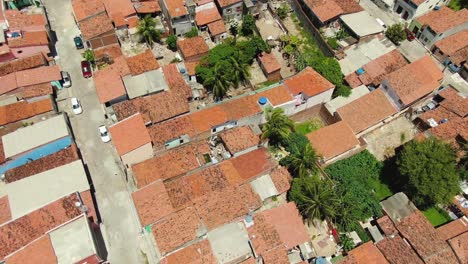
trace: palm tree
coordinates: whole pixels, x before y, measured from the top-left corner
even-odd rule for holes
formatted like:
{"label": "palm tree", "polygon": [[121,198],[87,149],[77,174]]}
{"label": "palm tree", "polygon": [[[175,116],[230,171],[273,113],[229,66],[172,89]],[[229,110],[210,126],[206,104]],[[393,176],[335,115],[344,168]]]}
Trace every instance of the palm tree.
{"label": "palm tree", "polygon": [[317,161],[317,155],[313,147],[309,144],[306,144],[299,146],[297,150],[293,151],[286,159],[286,165],[291,171],[295,176],[305,177],[310,175],[314,175],[318,172]]}
{"label": "palm tree", "polygon": [[248,64],[240,62],[234,57],[230,57],[230,59],[232,63],[232,77],[234,86],[238,87],[240,82],[241,83],[245,83],[243,82],[250,78],[250,74],[249,70],[250,66]]}
{"label": "palm tree", "polygon": [[285,141],[289,136],[294,129],[294,125],[292,121],[284,114],[284,110],[281,108],[273,108],[275,109],[268,108],[265,112],[267,121],[262,127],[263,132],[261,136],[262,140],[269,139],[270,144],[278,146],[281,142],[285,142]]}
{"label": "palm tree", "polygon": [[333,219],[337,214],[336,208],[337,209],[340,201],[330,182],[321,180],[317,177],[300,177],[293,180],[289,195],[289,199],[295,202],[299,210],[304,217],[309,220],[317,219],[318,220]]}
{"label": "palm tree", "polygon": [[160,32],[156,29],[156,23],[154,19],[149,15],[148,15],[138,22],[138,26],[137,29],[138,33],[142,35],[148,45],[152,48],[153,46],[153,42],[155,41],[159,41],[160,36]]}
{"label": "palm tree", "polygon": [[211,87],[215,99],[219,99],[223,98],[226,94],[229,87],[229,86],[233,84],[231,82],[223,70],[223,69],[220,64],[215,65],[215,66],[213,70],[213,74],[206,79],[203,84],[206,86]]}

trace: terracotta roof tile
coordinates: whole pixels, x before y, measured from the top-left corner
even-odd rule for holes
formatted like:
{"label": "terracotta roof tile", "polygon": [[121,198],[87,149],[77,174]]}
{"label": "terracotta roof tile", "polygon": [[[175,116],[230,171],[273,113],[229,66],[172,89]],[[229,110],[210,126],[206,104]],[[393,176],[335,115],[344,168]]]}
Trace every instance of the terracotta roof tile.
{"label": "terracotta roof tile", "polygon": [[348,85],[352,88],[356,88],[361,85],[363,84],[358,75],[356,72],[354,72],[344,77],[344,79]]}
{"label": "terracotta roof tile", "polygon": [[382,254],[373,243],[371,240],[355,248],[349,252],[344,262],[338,262],[341,264],[349,264],[353,263],[358,264],[375,263],[384,264],[389,264],[389,263]]}
{"label": "terracotta roof tile", "polygon": [[226,29],[225,25],[223,21],[224,20],[219,20],[208,24],[208,28],[211,35],[212,36],[216,36],[227,32]]}
{"label": "terracotta roof tile", "polygon": [[46,59],[42,53],[38,53],[36,54],[28,57],[22,58],[17,59],[3,63],[0,64],[0,76],[2,76],[19,71],[26,70],[28,69],[46,65],[47,63]]}
{"label": "terracotta roof tile", "polygon": [[441,92],[440,91],[439,96],[443,97],[444,99],[440,104],[442,107],[447,109],[461,117],[464,117],[468,115],[468,98],[464,97],[458,93],[455,89],[450,86],[449,87],[445,89]]}
{"label": "terracotta roof tile", "polygon": [[165,0],[164,3],[166,4],[169,15],[172,18],[174,18],[186,15],[188,14],[187,8],[185,6],[185,0]]}
{"label": "terracotta roof tile", "polygon": [[456,137],[459,135],[464,136],[466,132],[467,130],[468,132],[468,117],[462,118],[457,117],[453,118],[448,122],[441,124],[436,127],[430,128],[429,130],[432,135],[442,140],[445,140],[450,142],[455,143]]}
{"label": "terracotta roof tile", "polygon": [[300,93],[303,93],[309,96],[314,96],[326,91],[330,89],[334,89],[334,85],[310,67],[307,67],[302,71],[295,75],[285,80],[284,79],[284,83],[289,89],[294,96]]}
{"label": "terracotta roof tile", "polygon": [[192,97],[192,93],[191,88],[185,80],[175,64],[170,64],[162,67],[163,72],[168,85],[170,90],[180,97],[184,97],[188,99],[188,98]]}
{"label": "terracotta roof tile", "polygon": [[396,233],[397,231],[395,226],[391,220],[387,215],[384,215],[384,216],[378,219],[377,220],[378,225],[385,235],[389,236]]}
{"label": "terracotta roof tile", "polygon": [[439,48],[444,54],[445,55],[451,56],[468,45],[468,30],[464,30],[438,41],[434,42],[435,47]]}
{"label": "terracotta roof tile", "polygon": [[70,195],[51,203],[24,216],[0,226],[0,259],[4,259],[8,255],[16,251],[42,236],[47,232],[52,229],[82,214],[81,210],[75,206],[75,202],[78,202],[78,197],[74,194]]}
{"label": "terracotta roof tile", "polygon": [[424,263],[418,256],[414,250],[409,244],[407,244],[398,234],[393,237],[389,236],[380,241],[376,245],[377,247],[390,263],[403,263],[422,264]]}
{"label": "terracotta roof tile", "polygon": [[194,208],[190,207],[181,210],[170,215],[152,226],[152,232],[159,250],[162,255],[164,255],[176,249],[184,244],[197,238],[204,234],[204,228]]}
{"label": "terracotta roof tile", "polygon": [[151,143],[151,139],[145,125],[143,121],[142,115],[138,113],[119,122],[108,128],[112,138],[113,142],[116,149],[119,155],[122,156],[146,144]]}
{"label": "terracotta roof tile", "polygon": [[226,147],[228,151],[232,154],[239,152],[258,145],[260,144],[259,136],[255,135],[250,127],[246,126],[238,127],[224,132],[219,135]]}
{"label": "terracotta roof tile", "polygon": [[125,87],[121,78],[123,76],[130,74],[130,71],[126,62],[123,56],[114,59],[114,63],[107,67],[99,71],[94,74],[94,79],[96,91],[100,102],[105,103],[115,99],[126,95]]}
{"label": "terracotta roof tile", "polygon": [[254,257],[250,257],[245,260],[240,262],[242,264],[257,264],[257,262]]}
{"label": "terracotta roof tile", "polygon": [[269,53],[263,52],[262,54],[258,56],[259,59],[261,63],[265,69],[268,74],[278,71],[281,69],[281,65],[280,64],[273,53]]}
{"label": "terracotta roof tile", "polygon": [[182,114],[189,111],[189,105],[185,98],[171,91],[165,91],[144,97],[140,97],[125,101],[113,105],[113,108],[118,120],[121,120],[138,112],[142,114],[145,124],[150,123],[155,124]]}
{"label": "terracotta roof tile", "polygon": [[433,119],[437,122],[439,122],[444,119],[453,120],[457,118],[458,116],[454,113],[448,109],[444,107],[438,107],[434,109],[423,113],[418,118],[429,126],[430,124],[428,120]]}
{"label": "terracotta roof tile", "polygon": [[397,112],[396,108],[389,101],[384,93],[381,89],[377,89],[346,105],[336,110],[344,122],[346,121],[354,132],[356,134],[366,129]]}
{"label": "terracotta roof tile", "polygon": [[222,19],[220,15],[216,6],[212,6],[214,7],[207,9],[203,9],[195,13],[195,19],[197,26],[203,26],[213,22],[218,21]]}
{"label": "terracotta roof tile", "polygon": [[346,152],[361,144],[360,143],[354,134],[350,126],[344,121],[340,121],[336,123],[319,129],[306,135],[312,145],[322,157],[326,160],[330,159]]}
{"label": "terracotta roof tile", "polygon": [[189,115],[185,115],[177,118],[171,119],[167,121],[150,126],[148,129],[154,145],[157,146],[162,146],[168,141],[184,135],[192,136],[197,134],[193,126]]}
{"label": "terracotta roof tile", "polygon": [[264,263],[271,264],[289,264],[290,262],[287,255],[287,251],[283,248],[282,247],[278,247],[276,248],[265,253],[264,253],[262,257],[263,257]]}
{"label": "terracotta roof tile", "polygon": [[38,101],[31,102],[25,101],[20,101],[16,103],[0,106],[0,125],[4,125],[15,122],[35,116],[44,113],[49,112],[53,110],[52,101],[50,98],[48,98]]}
{"label": "terracotta roof tile", "polygon": [[268,151],[264,147],[259,149],[255,150],[231,159],[230,159],[225,162],[230,162],[236,169],[238,173],[244,182],[250,181],[259,176],[264,175],[268,173],[277,165],[275,161],[270,156]]}
{"label": "terracotta roof tile", "polygon": [[144,1],[138,2],[135,6],[137,13],[143,14],[152,13],[156,13],[161,12],[161,8],[158,1],[154,0],[149,0],[151,1]]}
{"label": "terracotta roof tile", "polygon": [[192,124],[195,130],[198,134],[208,131],[210,131],[213,126],[221,125],[229,120],[226,115],[221,104],[213,107],[207,108],[200,111],[194,112],[189,115]]}
{"label": "terracotta roof tile", "polygon": [[268,251],[282,245],[281,244],[280,237],[272,223],[268,222],[264,215],[260,213],[254,215],[253,219],[254,225],[248,229],[249,238],[257,255],[262,255]]}
{"label": "terracotta roof tile", "polygon": [[465,8],[458,11],[455,11],[443,5],[439,10],[433,10],[417,18],[417,21],[422,25],[426,25],[430,26],[432,30],[433,30],[437,33],[442,33],[450,29],[468,22],[468,9]]}
{"label": "terracotta roof tile", "polygon": [[15,48],[31,46],[46,46],[49,44],[48,37],[46,31],[36,31],[32,32],[24,32],[22,36],[21,37],[13,38],[8,39],[8,44],[10,48]]}
{"label": "terracotta roof tile", "polygon": [[195,61],[197,62],[185,62],[185,67],[187,71],[188,75],[192,76],[196,75],[196,66],[198,66],[199,62]]}
{"label": "terracotta roof tile", "polygon": [[156,222],[170,214],[174,212],[174,209],[171,204],[169,198],[168,194],[164,185],[161,181],[157,181],[133,193],[132,194],[133,199],[140,221],[143,226]]}
{"label": "terracotta roof tile", "polygon": [[319,19],[323,23],[324,23],[341,15],[345,14],[358,12],[363,10],[356,1],[352,0],[305,0],[305,3]]}
{"label": "terracotta roof tile", "polygon": [[253,96],[245,96],[240,98],[228,101],[222,104],[217,106],[222,110],[228,121],[233,120],[239,120],[239,119],[261,113],[261,110],[257,101]]}
{"label": "terracotta roof tile", "polygon": [[158,63],[151,50],[149,49],[148,49],[144,52],[139,54],[131,57],[126,58],[128,66],[132,75],[134,76],[137,75],[150,71],[158,69],[160,67]]}
{"label": "terracotta roof tile", "polygon": [[100,0],[104,3],[107,13],[108,13],[110,18],[115,21],[115,17],[122,16],[123,18],[127,18],[131,16],[136,15],[136,12],[134,6],[132,2],[128,0]]}
{"label": "terracotta roof tile", "polygon": [[47,95],[52,95],[53,91],[51,83],[43,83],[41,84],[26,86],[18,89],[18,97],[26,99],[30,98],[39,97]]}
{"label": "terracotta roof tile", "polygon": [[270,174],[270,176],[279,194],[287,192],[290,188],[290,182],[292,181],[292,177],[289,172],[285,167],[280,166],[280,167],[275,168]]}
{"label": "terracotta roof tile", "polygon": [[449,240],[449,243],[458,258],[461,264],[462,263],[468,263],[468,247],[467,243],[468,239],[468,232],[466,232],[456,237]]}
{"label": "terracotta roof tile", "polygon": [[224,8],[234,4],[237,3],[241,2],[243,0],[217,0],[218,3],[221,8]]}
{"label": "terracotta roof tile", "polygon": [[111,21],[105,12],[104,12],[100,14],[86,19],[79,22],[79,27],[83,36],[85,40],[88,40],[99,36],[109,31],[113,31],[115,29],[114,28]]}
{"label": "terracotta roof tile", "polygon": [[91,16],[101,13],[105,12],[105,8],[103,4],[100,0],[73,0],[72,3],[73,10],[75,15],[75,19],[79,22]]}
{"label": "terracotta roof tile", "polygon": [[49,235],[45,235],[35,241],[6,258],[6,263],[9,264],[38,263],[57,263],[57,258]]}
{"label": "terracotta roof tile", "polygon": [[0,94],[3,94],[9,92],[18,88],[16,77],[16,72],[1,76],[0,77],[0,81],[2,84],[2,86],[0,88]]}
{"label": "terracotta roof tile", "polygon": [[9,199],[7,195],[0,197],[0,225],[11,220],[12,216],[11,215],[11,211],[9,201]]}
{"label": "terracotta roof tile", "polygon": [[113,59],[114,59],[123,55],[119,44],[113,44],[111,45],[110,45],[99,48],[93,50],[95,58],[97,59],[107,56]]}
{"label": "terracotta roof tile", "polygon": [[209,241],[205,239],[171,254],[166,257],[164,264],[178,264],[182,263],[187,264],[216,264],[217,261],[212,251]]}
{"label": "terracotta roof tile", "polygon": [[4,162],[5,160],[4,148],[2,139],[0,137],[0,164]]}
{"label": "terracotta roof tile", "polygon": [[397,70],[385,76],[384,78],[390,85],[401,100],[406,105],[410,104],[434,90],[440,86],[439,81],[443,79],[443,74],[436,64],[430,57],[426,55],[420,59]]}
{"label": "terracotta roof tile", "polygon": [[54,168],[59,167],[72,162],[79,159],[76,145],[72,144],[71,146],[67,148],[50,155],[34,160],[23,165],[10,170],[6,171],[5,176],[5,182],[8,183],[14,182],[25,178]]}
{"label": "terracotta roof tile", "polygon": [[19,87],[50,82],[56,80],[61,80],[60,69],[58,65],[52,65],[54,66],[40,67],[26,70],[18,72],[16,72],[17,86]]}
{"label": "terracotta roof tile", "polygon": [[179,50],[180,50],[181,54],[185,60],[188,60],[192,57],[198,56],[202,56],[208,53],[209,49],[209,48],[202,36],[197,36],[195,37],[182,39],[177,41],[177,45]]}
{"label": "terracotta roof tile", "polygon": [[462,218],[458,218],[460,219],[454,220],[435,229],[443,240],[448,240],[468,231],[468,219]]}
{"label": "terracotta roof tile", "polygon": [[29,14],[13,9],[9,9],[4,11],[6,20],[8,21],[9,28],[11,31],[20,30],[28,31],[45,30],[45,25],[48,23],[44,14]]}

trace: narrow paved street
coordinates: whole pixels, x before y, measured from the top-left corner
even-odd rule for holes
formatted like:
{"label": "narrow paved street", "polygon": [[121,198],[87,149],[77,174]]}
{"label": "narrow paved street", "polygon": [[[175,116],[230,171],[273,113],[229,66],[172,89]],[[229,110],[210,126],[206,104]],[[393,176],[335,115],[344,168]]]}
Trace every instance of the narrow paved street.
{"label": "narrow paved street", "polygon": [[[111,143],[103,143],[100,138],[97,129],[99,125],[107,124],[102,107],[98,100],[92,79],[84,79],[81,74],[80,60],[82,60],[80,52],[74,48],[73,37],[80,34],[74,20],[70,0],[45,0],[45,5],[52,29],[56,32],[57,38],[56,48],[58,55],[57,62],[63,70],[70,73],[72,81],[72,87],[58,92],[58,104],[60,110],[68,112],[77,144],[82,154],[84,162],[88,167],[96,193],[97,205],[101,215],[103,234],[106,243],[109,263],[145,263],[144,256],[140,248],[141,239],[138,219],[125,181],[124,174],[120,168],[118,158]],[[84,112],[78,116],[71,114],[69,97],[77,97],[81,101]]]}

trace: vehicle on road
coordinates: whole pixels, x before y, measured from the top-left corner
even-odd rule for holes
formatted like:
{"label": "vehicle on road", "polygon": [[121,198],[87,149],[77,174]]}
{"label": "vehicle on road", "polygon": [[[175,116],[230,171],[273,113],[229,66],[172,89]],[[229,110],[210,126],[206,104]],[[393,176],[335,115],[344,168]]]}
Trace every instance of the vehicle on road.
{"label": "vehicle on road", "polygon": [[405,28],[405,31],[407,38],[408,41],[413,41],[415,38],[415,36],[413,32],[412,32],[407,28]]}
{"label": "vehicle on road", "polygon": [[81,61],[81,66],[83,77],[87,78],[92,77],[92,72],[90,63],[87,61]]}
{"label": "vehicle on road", "polygon": [[109,142],[111,139],[107,129],[104,125],[103,125],[98,128],[100,134],[101,140],[105,143]]}
{"label": "vehicle on road", "polygon": [[67,88],[71,87],[71,81],[70,76],[68,72],[62,71],[61,73],[62,79],[62,83],[63,87]]}
{"label": "vehicle on road", "polygon": [[73,38],[75,46],[78,49],[83,49],[84,47],[83,42],[81,37],[77,36]]}
{"label": "vehicle on road", "polygon": [[81,114],[83,111],[80,101],[76,98],[71,98],[72,109],[74,114],[77,115]]}
{"label": "vehicle on road", "polygon": [[376,18],[376,19],[377,23],[383,27],[384,29],[385,32],[387,28],[386,24],[381,20],[382,19]]}

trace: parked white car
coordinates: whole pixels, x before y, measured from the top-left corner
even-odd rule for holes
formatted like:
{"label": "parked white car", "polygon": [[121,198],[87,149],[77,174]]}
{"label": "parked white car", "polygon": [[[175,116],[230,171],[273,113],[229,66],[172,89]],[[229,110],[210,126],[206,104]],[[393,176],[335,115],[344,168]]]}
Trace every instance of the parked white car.
{"label": "parked white car", "polygon": [[67,88],[71,87],[71,81],[70,76],[68,72],[63,71],[61,72],[63,87]]}
{"label": "parked white car", "polygon": [[80,101],[76,98],[71,98],[72,109],[74,114],[77,115],[81,114],[83,111]]}
{"label": "parked white car", "polygon": [[98,128],[100,134],[101,140],[105,143],[109,142],[111,139],[107,129],[104,125],[103,125]]}

